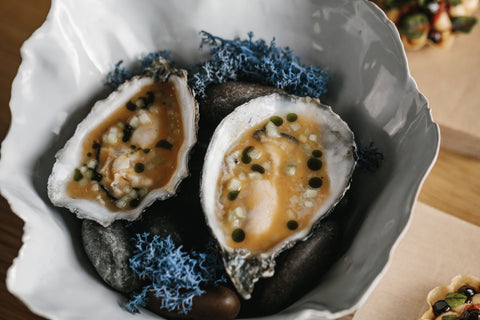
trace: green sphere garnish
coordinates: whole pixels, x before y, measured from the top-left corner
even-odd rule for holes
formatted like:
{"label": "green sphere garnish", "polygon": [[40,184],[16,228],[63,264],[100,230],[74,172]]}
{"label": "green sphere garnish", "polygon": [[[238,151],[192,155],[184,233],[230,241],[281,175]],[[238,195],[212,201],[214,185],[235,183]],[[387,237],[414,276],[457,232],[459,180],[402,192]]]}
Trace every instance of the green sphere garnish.
{"label": "green sphere garnish", "polygon": [[242,242],[245,238],[245,233],[242,229],[238,228],[232,232],[232,239],[236,242]]}
{"label": "green sphere garnish", "polygon": [[309,169],[313,171],[317,171],[321,169],[322,165],[322,161],[319,159],[315,158],[311,158],[307,161],[307,165]]}
{"label": "green sphere garnish", "polygon": [[74,181],[79,181],[83,178],[83,174],[81,173],[79,169],[75,169],[74,174]]}
{"label": "green sphere garnish", "polygon": [[265,172],[265,170],[261,165],[255,164],[254,163],[251,167],[251,170],[254,171],[258,172],[262,174],[266,173]]}
{"label": "green sphere garnish", "polygon": [[288,113],[286,117],[287,121],[291,122],[295,122],[298,118],[297,114],[293,113]]}
{"label": "green sphere garnish", "polygon": [[243,150],[241,160],[243,163],[248,164],[250,163],[252,159],[249,154],[250,151],[254,149],[254,147],[253,146],[249,146]]}
{"label": "green sphere garnish", "polygon": [[271,123],[272,122],[277,126],[281,126],[283,123],[283,119],[281,117],[277,116],[272,116],[270,119]]}
{"label": "green sphere garnish", "polygon": [[296,230],[298,227],[298,222],[294,220],[289,220],[287,223],[287,228],[290,230]]}
{"label": "green sphere garnish", "polygon": [[313,150],[312,152],[312,156],[316,158],[318,158],[322,157],[323,154],[321,150]]}
{"label": "green sphere garnish", "polygon": [[309,186],[312,188],[319,188],[321,187],[323,183],[322,179],[317,177],[314,177],[309,180]]}
{"label": "green sphere garnish", "polygon": [[137,173],[139,173],[143,172],[145,168],[144,169],[144,164],[142,163],[136,163],[134,167],[134,171]]}
{"label": "green sphere garnish", "polygon": [[227,196],[228,200],[233,201],[236,199],[240,192],[240,190],[236,190],[234,191],[230,191]]}

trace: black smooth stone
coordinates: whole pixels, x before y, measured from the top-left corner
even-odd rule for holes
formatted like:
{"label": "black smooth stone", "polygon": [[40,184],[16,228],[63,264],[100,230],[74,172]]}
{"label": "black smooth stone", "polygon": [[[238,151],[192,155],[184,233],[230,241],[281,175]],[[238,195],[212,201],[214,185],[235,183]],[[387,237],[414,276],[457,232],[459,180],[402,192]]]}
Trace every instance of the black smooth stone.
{"label": "black smooth stone", "polygon": [[93,266],[101,278],[109,285],[116,290],[125,293],[139,289],[141,286],[141,282],[135,273],[129,268],[129,258],[132,256],[133,248],[131,241],[132,236],[124,226],[123,221],[117,221],[108,227],[104,227],[93,221],[85,219],[82,223],[82,229],[81,233],[83,246],[88,257]]}
{"label": "black smooth stone", "polygon": [[260,280],[255,286],[251,299],[242,301],[241,317],[255,317],[277,313],[300,298],[307,292],[315,287],[319,282],[319,277],[328,270],[331,266],[338,258],[338,249],[340,238],[340,226],[338,222],[332,219],[328,219],[321,222],[313,232],[312,236],[306,240],[298,242],[294,247],[280,254],[276,261],[275,273],[273,277]]}
{"label": "black smooth stone", "polygon": [[146,232],[153,236],[153,234],[163,238],[170,236],[173,242],[177,245],[184,245],[184,239],[185,229],[184,224],[176,217],[175,212],[168,211],[168,210],[158,210],[146,212],[143,216],[141,220],[136,223],[134,229],[136,233],[142,233]]}
{"label": "black smooth stone", "polygon": [[214,130],[224,117],[233,111],[237,107],[247,102],[252,99],[267,95],[274,93],[285,93],[285,91],[274,87],[263,85],[244,82],[229,82],[221,84],[212,85],[206,89],[206,98],[199,98],[200,118],[200,123],[199,140],[208,142]]}

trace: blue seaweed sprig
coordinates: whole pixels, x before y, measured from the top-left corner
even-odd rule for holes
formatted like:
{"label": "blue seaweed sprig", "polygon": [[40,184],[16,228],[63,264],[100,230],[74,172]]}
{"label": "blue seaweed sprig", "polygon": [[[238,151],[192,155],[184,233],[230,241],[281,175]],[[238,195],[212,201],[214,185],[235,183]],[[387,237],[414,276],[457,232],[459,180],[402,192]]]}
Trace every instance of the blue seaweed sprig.
{"label": "blue seaweed sprig", "polygon": [[141,291],[133,294],[126,307],[130,312],[138,312],[138,308],[147,306],[147,295],[150,291],[161,301],[161,308],[182,314],[186,314],[192,307],[193,298],[206,292],[201,287],[207,285],[214,285],[226,282],[226,278],[221,260],[212,243],[204,254],[195,251],[187,252],[181,247],[174,244],[170,236],[163,238],[156,235],[152,237],[147,233],[136,234],[136,242],[134,254],[130,260],[130,266],[140,279],[147,281]]}
{"label": "blue seaweed sprig", "polygon": [[108,86],[113,90],[115,90],[119,86],[126,81],[130,80],[134,75],[131,71],[123,67],[122,68],[123,60],[121,60],[115,64],[114,70],[112,71],[107,75],[106,84]]}
{"label": "blue seaweed sprig", "polygon": [[283,48],[277,47],[274,39],[268,44],[262,39],[254,41],[252,31],[248,35],[248,39],[242,40],[238,38],[227,40],[203,31],[202,32],[201,48],[206,45],[210,46],[210,59],[196,66],[197,71],[191,76],[189,83],[198,96],[205,96],[205,89],[210,85],[239,80],[249,81],[273,86],[283,89],[289,93],[301,96],[319,97],[327,91],[326,84],[330,78],[326,72],[319,67],[307,66],[302,65],[299,57],[294,57],[291,50],[287,47]]}
{"label": "blue seaweed sprig", "polygon": [[138,60],[136,66],[135,62],[132,68],[128,69],[122,66],[124,60],[121,60],[115,64],[114,69],[107,75],[106,84],[108,86],[113,90],[115,90],[124,82],[129,80],[135,76],[139,75],[149,66],[155,58],[162,57],[169,60],[170,55],[170,51],[166,50],[161,50],[163,51],[153,52],[148,54]]}
{"label": "blue seaweed sprig", "polygon": [[375,147],[374,142],[370,142],[368,146],[359,148],[358,153],[357,168],[363,171],[376,172],[380,167],[384,159],[384,154],[379,151],[377,147]]}
{"label": "blue seaweed sprig", "polygon": [[[187,68],[189,72],[189,83],[197,96],[204,97],[206,88],[210,85],[239,80],[254,82],[284,89],[286,92],[300,96],[309,96],[318,98],[327,91],[327,83],[330,79],[327,73],[319,67],[304,66],[299,57],[294,57],[291,49],[287,47],[281,48],[276,46],[275,39],[271,40],[270,45],[261,39],[253,41],[253,32],[248,33],[248,38],[243,40],[236,38],[232,40],[224,39],[206,32],[202,31],[201,47],[210,46],[210,58],[206,61]],[[108,74],[106,83],[113,91],[124,82],[141,73],[157,57],[170,58],[170,51],[165,50],[146,55],[139,61],[140,66],[128,69],[122,66],[123,61],[119,61],[115,66],[114,70]]]}

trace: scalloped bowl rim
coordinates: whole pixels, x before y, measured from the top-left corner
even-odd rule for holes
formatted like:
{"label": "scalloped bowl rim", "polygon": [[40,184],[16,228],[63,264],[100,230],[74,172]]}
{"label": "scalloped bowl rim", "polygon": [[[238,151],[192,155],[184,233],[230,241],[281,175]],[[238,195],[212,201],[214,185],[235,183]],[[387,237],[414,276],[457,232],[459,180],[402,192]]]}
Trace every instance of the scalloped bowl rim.
{"label": "scalloped bowl rim", "polygon": [[[12,97],[10,103],[12,115],[12,123],[6,138],[2,143],[0,167],[0,191],[10,204],[12,211],[25,221],[23,240],[23,245],[8,272],[7,279],[7,286],[10,292],[19,298],[34,312],[45,317],[60,318],[74,318],[76,313],[71,313],[44,297],[39,297],[36,292],[38,288],[25,285],[29,281],[41,282],[43,280],[28,273],[27,258],[31,258],[32,250],[38,243],[49,243],[45,236],[39,233],[38,227],[46,226],[51,227],[60,232],[68,232],[68,226],[62,224],[62,217],[49,216],[50,204],[44,202],[37,194],[37,198],[22,198],[24,186],[31,187],[34,192],[36,187],[27,177],[15,175],[16,171],[9,168],[12,162],[11,155],[17,149],[14,140],[19,131],[29,120],[22,110],[25,106],[25,101],[20,100],[21,91],[28,83],[30,74],[35,67],[36,55],[41,58],[45,51],[30,51],[32,47],[44,37],[54,26],[61,13],[69,13],[63,10],[70,0],[53,0],[51,9],[44,24],[25,42],[21,49],[22,63],[12,85]],[[388,253],[387,260],[380,271],[354,303],[336,312],[311,308],[306,303],[306,309],[295,312],[296,304],[288,308],[284,319],[289,319],[292,315],[302,319],[332,319],[352,313],[364,302],[383,276],[391,262],[390,258],[401,239],[408,229],[412,217],[411,213],[423,183],[434,164],[439,153],[440,131],[438,125],[433,121],[427,100],[419,91],[406,63],[406,56],[399,35],[394,26],[380,9],[373,4],[363,0],[352,1],[356,7],[365,6],[387,25],[395,42],[402,48],[399,59],[404,59],[407,79],[406,84],[410,84],[424,102],[417,116],[426,110],[426,119],[429,126],[433,125],[435,139],[429,163],[422,170],[422,175],[414,187],[413,201],[407,204],[406,208],[410,213],[406,221]],[[69,114],[55,114],[52,131],[57,134],[64,129]],[[103,313],[120,308],[117,295],[110,295],[105,298],[106,306]],[[101,74],[107,72],[112,61],[117,61],[114,56],[108,56],[109,60],[102,65],[95,66]],[[71,108],[84,104],[84,97],[74,95],[69,103]],[[66,248],[53,246],[53,249],[57,249],[69,259],[76,259],[75,253],[61,250]],[[159,319],[147,311],[142,311],[142,315],[137,315],[137,319]],[[26,158],[33,157],[38,158],[40,151],[34,148],[26,153]],[[26,173],[34,175],[38,173],[38,169],[34,164],[29,163],[31,171]],[[99,291],[108,295],[111,290],[97,285]],[[86,90],[95,93],[94,85],[98,84],[98,80],[94,84],[86,86]],[[40,290],[50,284],[40,283]],[[95,285],[97,280],[92,279],[88,285]],[[75,270],[82,273],[81,265]],[[60,264],[59,271],[66,266]],[[272,316],[265,319],[273,319],[278,317]],[[205,1],[201,4],[210,3],[214,2]],[[48,269],[48,265],[39,266]],[[78,58],[77,62],[81,62],[82,58]],[[267,0],[263,4],[271,2]],[[58,71],[53,67],[52,71]],[[59,74],[60,78],[65,75]],[[125,318],[129,318],[128,313]]]}

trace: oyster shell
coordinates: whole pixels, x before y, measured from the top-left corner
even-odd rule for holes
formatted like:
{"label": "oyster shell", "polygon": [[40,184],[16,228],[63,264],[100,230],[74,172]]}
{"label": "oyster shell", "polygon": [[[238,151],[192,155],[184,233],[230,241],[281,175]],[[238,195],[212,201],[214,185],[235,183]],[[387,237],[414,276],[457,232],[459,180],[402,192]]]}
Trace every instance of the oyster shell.
{"label": "oyster shell", "polygon": [[220,123],[211,139],[205,158],[201,184],[201,200],[207,222],[220,247],[226,270],[237,290],[245,299],[249,299],[255,284],[261,277],[269,277],[274,274],[275,258],[279,253],[308,237],[315,223],[328,214],[343,196],[349,186],[356,162],[356,147],[353,134],[346,123],[327,106],[321,104],[318,99],[273,94],[252,100],[238,107]]}
{"label": "oyster shell", "polygon": [[142,74],[124,83],[106,99],[96,103],[88,115],[78,126],[73,136],[57,154],[55,163],[48,181],[48,195],[54,205],[68,208],[80,218],[92,219],[106,227],[118,219],[135,220],[145,208],[158,199],[162,200],[174,195],[181,180],[188,175],[188,155],[196,140],[198,117],[198,105],[187,83],[186,71],[175,69],[166,59],[158,58]]}

